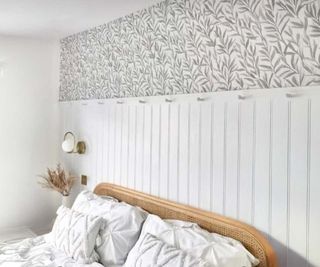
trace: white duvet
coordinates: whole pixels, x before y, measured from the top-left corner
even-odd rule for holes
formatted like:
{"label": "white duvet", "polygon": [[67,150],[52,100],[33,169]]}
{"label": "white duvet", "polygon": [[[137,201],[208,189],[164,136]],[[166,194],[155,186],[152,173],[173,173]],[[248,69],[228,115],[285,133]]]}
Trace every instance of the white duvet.
{"label": "white duvet", "polygon": [[58,250],[51,246],[49,242],[45,242],[48,240],[48,236],[45,235],[30,239],[26,239],[20,242],[11,244],[4,245],[0,245],[0,266],[3,267],[70,267],[103,267],[102,265],[97,263],[89,264],[79,264],[75,262],[72,258],[66,256],[63,252]]}

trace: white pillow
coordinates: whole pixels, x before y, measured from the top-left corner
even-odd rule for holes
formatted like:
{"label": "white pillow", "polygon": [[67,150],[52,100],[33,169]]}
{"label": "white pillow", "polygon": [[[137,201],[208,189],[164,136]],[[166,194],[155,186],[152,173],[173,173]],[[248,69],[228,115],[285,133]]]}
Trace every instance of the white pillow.
{"label": "white pillow", "polygon": [[155,215],[149,215],[144,225],[139,239],[134,247],[129,253],[127,261],[132,262],[139,254],[139,247],[148,233],[160,239],[169,245],[182,250],[195,257],[204,259],[206,261],[212,266],[221,267],[232,267],[236,266],[249,267],[258,265],[259,261],[251,254],[249,253],[239,241],[213,233],[210,233],[202,229],[196,224],[187,222],[172,220],[165,221]]}
{"label": "white pillow", "polygon": [[124,267],[131,267],[135,266],[144,267],[158,266],[167,267],[210,267],[210,264],[200,258],[194,257],[179,249],[173,247],[167,244],[161,240],[149,234],[146,234],[139,245],[137,249],[137,254],[136,254],[128,260],[126,262]]}
{"label": "white pillow", "polygon": [[102,198],[88,191],[83,191],[77,198],[73,206],[73,209],[79,212],[103,217],[105,221],[105,226],[104,230],[100,231],[101,241],[101,245],[97,246],[97,251],[100,257],[100,261],[104,266],[123,265],[129,252],[138,240],[141,231],[142,225],[148,214],[140,208],[135,207],[123,202],[119,202],[112,198]]}
{"label": "white pillow", "polygon": [[57,216],[58,215],[54,224],[51,236],[52,242],[55,247],[65,252],[67,256],[71,257],[79,263],[84,264],[89,264],[99,260],[99,256],[94,250],[94,248],[99,231],[104,225],[103,219],[97,216],[91,216],[80,213],[76,211],[71,210],[61,205],[57,212]]}
{"label": "white pillow", "polygon": [[117,202],[119,201],[114,198],[110,197],[100,197],[89,191],[82,191],[77,197],[72,207],[72,209],[80,211],[84,213],[90,213],[93,211],[98,210],[99,213],[105,213],[109,212],[113,205],[119,203]]}

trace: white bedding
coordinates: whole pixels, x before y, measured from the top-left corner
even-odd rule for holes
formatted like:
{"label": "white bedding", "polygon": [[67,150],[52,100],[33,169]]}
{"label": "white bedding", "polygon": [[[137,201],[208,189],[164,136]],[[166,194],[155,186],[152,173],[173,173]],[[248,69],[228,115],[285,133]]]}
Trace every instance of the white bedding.
{"label": "white bedding", "polygon": [[89,264],[79,264],[75,262],[72,258],[66,256],[63,252],[58,250],[51,246],[49,242],[45,242],[48,240],[48,236],[46,235],[30,239],[26,239],[20,242],[12,244],[6,245],[0,245],[0,266],[3,267],[65,267],[103,267],[102,265],[97,263]]}

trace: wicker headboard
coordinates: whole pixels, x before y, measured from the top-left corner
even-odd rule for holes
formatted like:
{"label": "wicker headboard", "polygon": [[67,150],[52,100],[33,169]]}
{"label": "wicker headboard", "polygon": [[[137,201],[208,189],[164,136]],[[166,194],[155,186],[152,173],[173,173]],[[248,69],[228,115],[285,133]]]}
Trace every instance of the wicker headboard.
{"label": "wicker headboard", "polygon": [[198,224],[203,228],[211,232],[213,232],[239,240],[254,256],[260,260],[259,267],[278,267],[276,257],[273,249],[264,236],[253,227],[241,222],[213,213],[205,211],[199,209],[169,201],[133,190],[112,184],[102,183],[95,188],[94,192],[99,195],[106,195],[114,197],[119,200],[141,207],[150,213],[155,214],[165,219],[174,219],[190,221]]}

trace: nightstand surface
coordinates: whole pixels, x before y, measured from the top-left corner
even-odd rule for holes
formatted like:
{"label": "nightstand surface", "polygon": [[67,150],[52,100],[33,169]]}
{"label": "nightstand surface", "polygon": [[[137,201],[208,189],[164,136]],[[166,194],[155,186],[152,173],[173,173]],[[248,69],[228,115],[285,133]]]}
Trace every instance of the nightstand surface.
{"label": "nightstand surface", "polygon": [[17,228],[12,228],[4,229],[0,229],[0,244],[7,244],[17,242],[22,240],[28,238],[36,237],[36,234],[26,227],[21,227]]}

